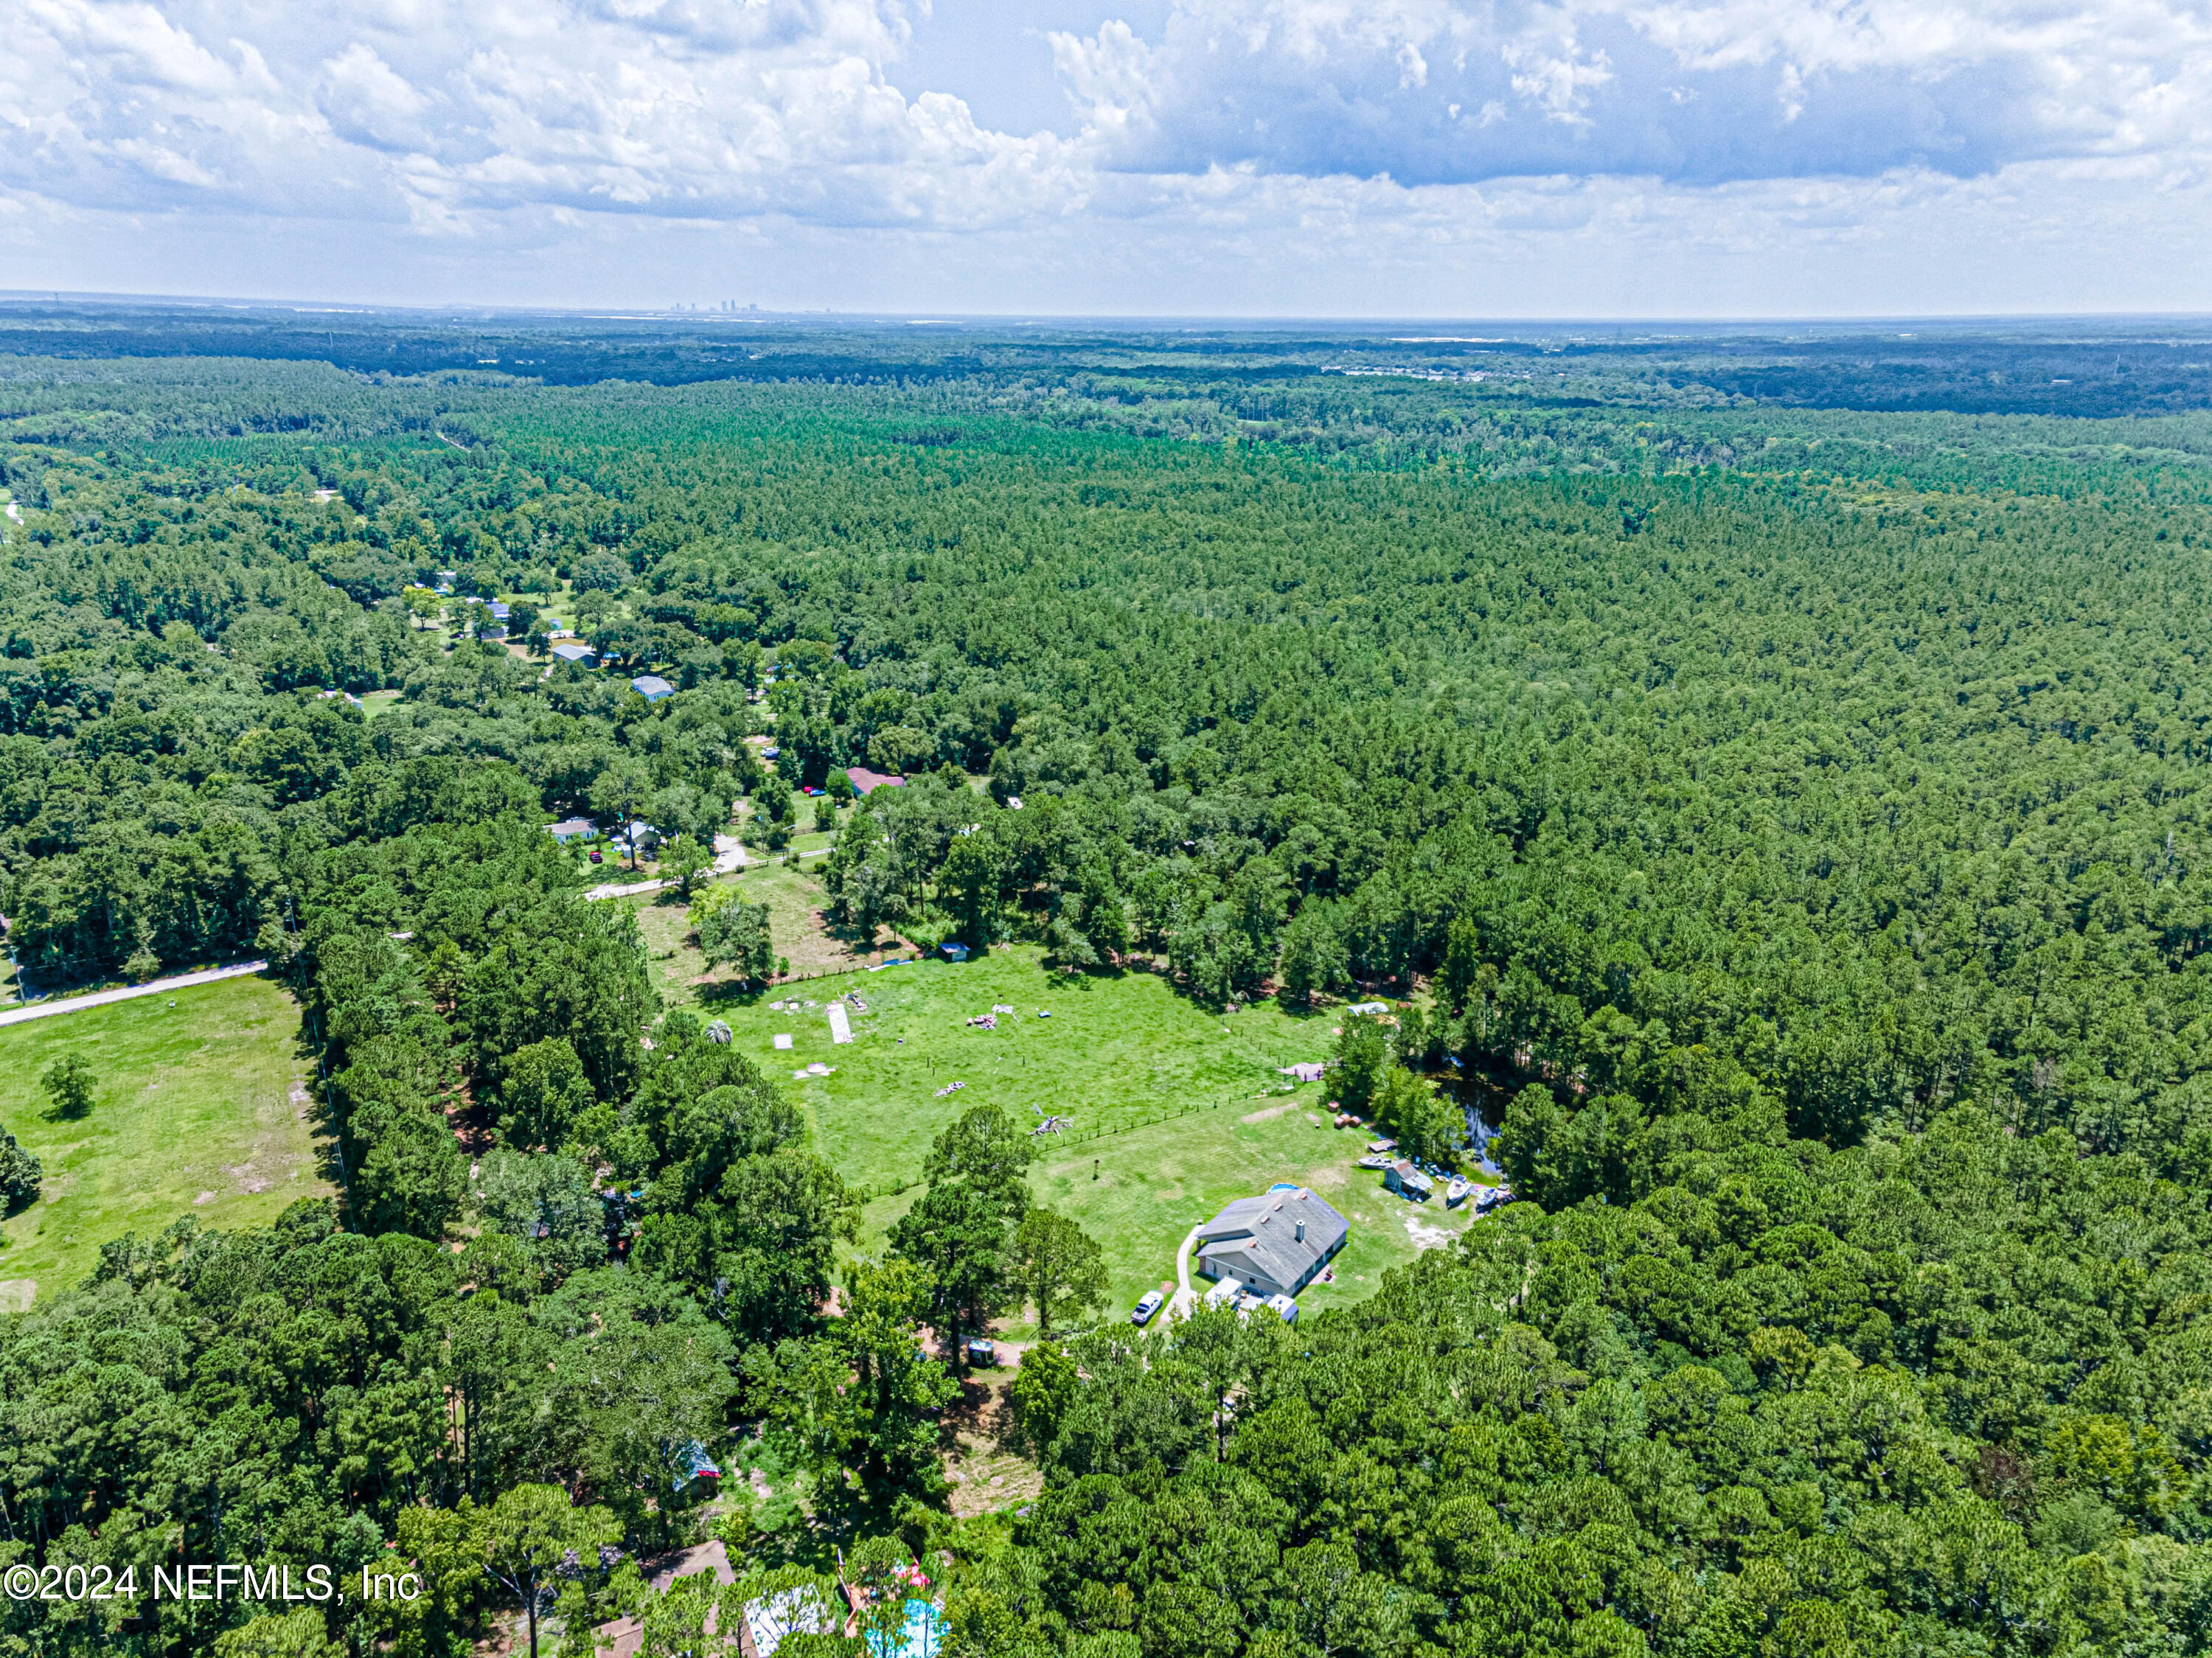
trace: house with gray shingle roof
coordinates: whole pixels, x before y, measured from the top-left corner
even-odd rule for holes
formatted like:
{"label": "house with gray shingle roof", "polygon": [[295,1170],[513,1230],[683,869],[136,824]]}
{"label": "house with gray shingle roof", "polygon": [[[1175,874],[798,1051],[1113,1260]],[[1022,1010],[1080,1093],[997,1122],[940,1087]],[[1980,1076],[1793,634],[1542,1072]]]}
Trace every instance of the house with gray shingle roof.
{"label": "house with gray shingle roof", "polygon": [[1200,1229],[1195,1250],[1200,1272],[1218,1280],[1236,1279],[1262,1297],[1278,1295],[1294,1297],[1310,1284],[1348,1238],[1348,1224],[1333,1207],[1306,1187],[1293,1187],[1236,1200]]}

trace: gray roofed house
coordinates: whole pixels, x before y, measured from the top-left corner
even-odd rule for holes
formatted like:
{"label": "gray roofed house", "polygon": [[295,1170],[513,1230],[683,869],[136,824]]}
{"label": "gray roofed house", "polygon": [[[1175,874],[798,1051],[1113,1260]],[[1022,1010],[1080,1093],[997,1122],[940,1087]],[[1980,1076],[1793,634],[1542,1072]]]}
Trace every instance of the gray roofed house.
{"label": "gray roofed house", "polygon": [[550,654],[562,661],[582,664],[589,663],[597,653],[591,646],[574,641],[562,641],[552,644],[550,648]]}
{"label": "gray roofed house", "polygon": [[573,817],[548,825],[548,830],[558,842],[565,844],[573,840],[590,840],[597,837],[599,831],[597,827],[589,818]]}
{"label": "gray roofed house", "polygon": [[1340,1248],[1348,1236],[1348,1224],[1330,1205],[1304,1187],[1237,1199],[1200,1229],[1196,1250],[1200,1272],[1216,1279],[1236,1279],[1261,1297],[1299,1294]]}
{"label": "gray roofed house", "polygon": [[631,682],[631,688],[651,702],[655,702],[674,694],[675,686],[659,676],[647,674],[635,677]]}

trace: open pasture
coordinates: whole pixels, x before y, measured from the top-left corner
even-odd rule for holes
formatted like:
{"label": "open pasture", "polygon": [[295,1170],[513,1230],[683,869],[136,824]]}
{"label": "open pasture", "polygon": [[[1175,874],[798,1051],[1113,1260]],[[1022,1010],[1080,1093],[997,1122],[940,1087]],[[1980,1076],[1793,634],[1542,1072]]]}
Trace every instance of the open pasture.
{"label": "open pasture", "polygon": [[[738,1045],[805,1107],[817,1148],[850,1182],[872,1191],[861,1248],[880,1248],[884,1231],[919,1193],[915,1182],[933,1138],[966,1108],[988,1102],[1033,1129],[1055,1115],[1068,1121],[1061,1132],[1038,1134],[1030,1181],[1039,1200],[1076,1219],[1105,1249],[1117,1309],[1174,1274],[1176,1248],[1188,1229],[1230,1201],[1285,1180],[1313,1187],[1346,1215],[1354,1230],[1330,1284],[1313,1286],[1302,1301],[1316,1308],[1371,1294],[1384,1270],[1455,1236],[1466,1218],[1383,1193],[1376,1174],[1353,1168],[1363,1136],[1330,1127],[1322,1085],[1290,1086],[1279,1067],[1326,1055],[1333,1023],[1327,1014],[1295,1018],[1269,1001],[1228,1017],[1209,1014],[1153,973],[1069,976],[1045,970],[1034,948],[1017,945],[958,963],[933,960],[812,980],[699,1010],[728,1020]],[[853,1042],[834,1042],[827,1006],[849,990],[866,1005],[848,1011]],[[969,1023],[999,1006],[994,1029]],[[800,1074],[814,1063],[830,1066],[829,1075]]]}
{"label": "open pasture", "polygon": [[[988,1102],[1031,1127],[1058,1116],[1065,1131],[1040,1136],[1041,1150],[1067,1151],[1084,1135],[1237,1102],[1245,1110],[1287,1102],[1281,1066],[1327,1054],[1330,1027],[1326,1018],[1292,1019],[1269,1004],[1229,1017],[1210,1015],[1149,972],[1094,977],[1048,972],[1033,948],[1014,946],[957,963],[936,959],[804,981],[741,998],[712,998],[699,1012],[726,1019],[741,1049],[803,1101],[816,1127],[817,1147],[853,1181],[876,1188],[915,1177],[933,1135],[967,1108]],[[854,1041],[835,1043],[826,1007],[850,991],[864,1005],[847,1008]],[[796,1075],[814,1062],[833,1067],[829,1076]],[[788,1050],[774,1046],[777,1034],[791,1036]],[[970,1023],[993,1017],[995,1029]]]}
{"label": "open pasture", "polygon": [[[23,1309],[39,1294],[81,1279],[97,1262],[100,1246],[126,1232],[156,1234],[188,1212],[210,1228],[230,1230],[268,1222],[296,1198],[328,1192],[317,1141],[318,1117],[309,1090],[313,1066],[298,1049],[299,1010],[281,987],[249,975],[35,1020],[0,1029],[0,1122],[44,1163],[40,1199],[0,1224],[0,1311]],[[74,1051],[91,1063],[96,1080],[93,1108],[74,1121],[52,1115],[40,1080],[56,1059]]]}

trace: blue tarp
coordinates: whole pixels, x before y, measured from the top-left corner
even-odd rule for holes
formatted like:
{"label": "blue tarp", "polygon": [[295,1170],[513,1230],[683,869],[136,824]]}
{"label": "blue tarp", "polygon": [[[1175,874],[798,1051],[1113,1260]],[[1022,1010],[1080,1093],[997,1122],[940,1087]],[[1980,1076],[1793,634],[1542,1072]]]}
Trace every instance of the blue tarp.
{"label": "blue tarp", "polygon": [[941,1648],[941,1620],[935,1606],[929,1601],[911,1598],[905,1602],[907,1619],[903,1631],[896,1643],[880,1633],[872,1633],[869,1639],[877,1658],[936,1658]]}

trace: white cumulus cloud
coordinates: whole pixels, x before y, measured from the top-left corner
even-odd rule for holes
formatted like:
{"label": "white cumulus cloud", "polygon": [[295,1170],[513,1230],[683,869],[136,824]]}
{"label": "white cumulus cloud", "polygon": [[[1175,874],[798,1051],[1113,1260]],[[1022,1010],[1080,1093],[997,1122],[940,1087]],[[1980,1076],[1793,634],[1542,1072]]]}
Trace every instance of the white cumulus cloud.
{"label": "white cumulus cloud", "polygon": [[2212,9],[2199,0],[1176,0],[1158,40],[1064,38],[1056,55],[1080,110],[1097,107],[1088,89],[1104,56],[1139,68],[1117,82],[1116,109],[1145,109],[1150,119],[1116,130],[1109,164],[1140,170],[1196,172],[1238,164],[1310,176],[1337,172],[1422,184],[1557,173],[1650,176],[1691,183],[1829,174],[1877,176],[1903,166],[1972,177],[2024,159],[2202,151],[2212,143]]}
{"label": "white cumulus cloud", "polygon": [[[0,52],[0,283],[297,293],[374,270],[380,296],[409,297],[430,271],[450,294],[480,282],[552,302],[674,282],[702,262],[779,288],[787,301],[1053,308],[1482,309],[1488,305],[1620,311],[1831,308],[1846,280],[1877,295],[2127,303],[2137,294],[2198,306],[2212,155],[2212,0],[1054,0],[1056,30],[991,0],[15,0]],[[986,9],[1011,52],[916,69],[933,6]],[[976,118],[995,76],[1050,75],[1062,113],[1012,132]]]}
{"label": "white cumulus cloud", "polygon": [[198,204],[279,214],[322,210],[341,199],[348,214],[441,223],[526,206],[716,219],[773,212],[838,223],[931,222],[959,227],[1062,207],[1082,192],[1070,145],[1051,134],[1014,137],[979,128],[957,99],[926,90],[909,99],[886,79],[910,27],[895,0],[368,0],[310,7],[191,0],[24,0],[9,56],[0,62],[0,174],[10,187],[82,205],[147,209]]}

